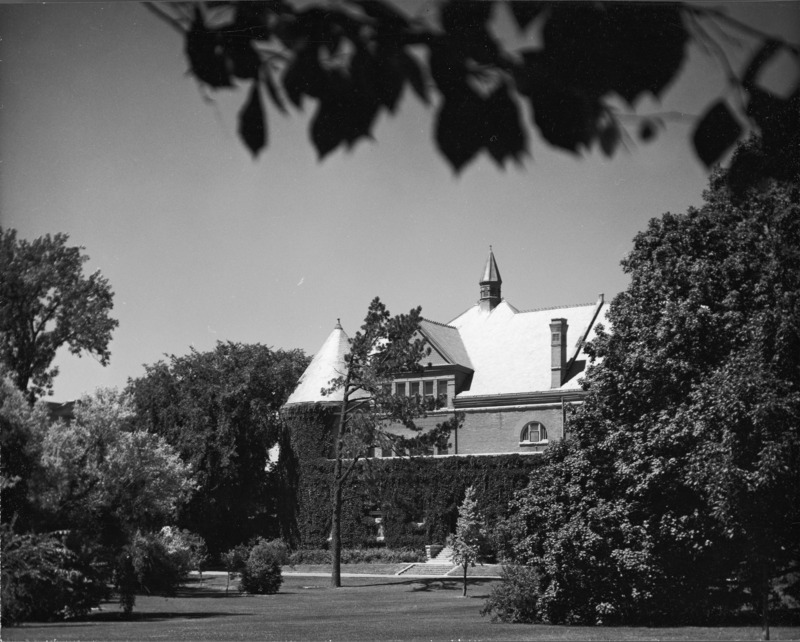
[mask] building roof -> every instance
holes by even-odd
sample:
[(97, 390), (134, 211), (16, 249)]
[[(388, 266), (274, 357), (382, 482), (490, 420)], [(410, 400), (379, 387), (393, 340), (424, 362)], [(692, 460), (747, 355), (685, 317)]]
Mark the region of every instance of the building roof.
[[(526, 311), (521, 311), (498, 297), (498, 303), (492, 309), (477, 303), (445, 325), (424, 318), (420, 323), (420, 332), (432, 348), (430, 355), (423, 360), (423, 366), (456, 366), (473, 373), (467, 381), (468, 388), (457, 393), (456, 399), (481, 403), (480, 397), (544, 392), (553, 393), (578, 391), (581, 387), (581, 375), (587, 363), (584, 344), (594, 338), (598, 323), (607, 323), (607, 306), (601, 294), (596, 303)], [(341, 390), (324, 397), (321, 392), (331, 380), (344, 372), (346, 355), (349, 349), (349, 339), (338, 323), (301, 378), (286, 404), (342, 401)], [(553, 349), (550, 323), (555, 319), (564, 319), (566, 323), (566, 361), (563, 366), (561, 387), (553, 388)], [(501, 282), (499, 270), (490, 247), (481, 285)]]
[(604, 321), (607, 307), (601, 295), (598, 303), (520, 312), (504, 301), (491, 311), (486, 311), (475, 305), (448, 324), (457, 329), (470, 359), (474, 372), (470, 389), (459, 394), (459, 399), (479, 396), (551, 390), (551, 347), (550, 320), (558, 318), (567, 319), (567, 363), (573, 365), (567, 370), (566, 380), (559, 389), (575, 390), (580, 388), (580, 374), (586, 361), (583, 344), (594, 337), (597, 323)]
[(322, 395), (322, 389), (329, 387), (329, 382), (345, 372), (345, 356), (348, 352), (350, 340), (338, 322), (301, 377), (297, 386), (287, 400), (286, 405), (301, 403), (332, 402), (342, 402), (343, 390), (337, 390), (327, 395)]
[[(470, 359), (459, 332), (455, 327), (423, 319), (420, 323), (420, 330), (433, 349), (440, 356), (441, 361), (435, 365), (447, 364), (458, 365), (473, 369)], [(429, 358), (423, 361), (434, 363)]]
[(497, 284), (503, 283), (490, 245), (489, 253), (483, 272), (480, 283), (496, 282)]

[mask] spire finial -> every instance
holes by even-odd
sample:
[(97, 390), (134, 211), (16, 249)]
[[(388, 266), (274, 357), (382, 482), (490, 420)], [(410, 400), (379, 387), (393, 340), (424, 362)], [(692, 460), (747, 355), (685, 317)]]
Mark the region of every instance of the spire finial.
[(337, 318), (337, 322), (335, 326), (335, 329), (340, 329), (341, 331), (342, 327), (340, 322), (340, 318)]

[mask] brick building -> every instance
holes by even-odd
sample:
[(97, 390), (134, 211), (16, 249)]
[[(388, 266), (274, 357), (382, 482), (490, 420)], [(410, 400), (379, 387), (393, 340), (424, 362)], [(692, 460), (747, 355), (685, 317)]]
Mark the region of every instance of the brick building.
[[(583, 345), (592, 338), (599, 323), (606, 323), (607, 306), (601, 294), (595, 303), (526, 311), (520, 311), (501, 297), (502, 279), (491, 247), (479, 284), (481, 294), (477, 303), (446, 324), (423, 319), (420, 330), (431, 350), (422, 373), (396, 379), (394, 385), (396, 394), (447, 395), (447, 407), (437, 411), (419, 424), (437, 424), (447, 413), (464, 412), (464, 422), (457, 432), (451, 434), (449, 446), (434, 455), (479, 455), (542, 452), (548, 444), (564, 436), (567, 406), (580, 402), (585, 393), (579, 382), (587, 362)], [(343, 370), (349, 339), (338, 322), (303, 375), (286, 404), (287, 408), (300, 404), (314, 403), (335, 404), (341, 401), (341, 394), (322, 396), (321, 389)], [(375, 457), (388, 456), (392, 453), (374, 452)]]

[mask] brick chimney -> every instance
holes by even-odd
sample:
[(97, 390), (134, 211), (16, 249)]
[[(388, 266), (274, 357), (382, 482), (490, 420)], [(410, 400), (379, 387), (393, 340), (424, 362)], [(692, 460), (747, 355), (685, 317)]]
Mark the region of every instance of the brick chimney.
[(565, 373), (567, 361), (566, 357), (567, 341), (567, 320), (563, 318), (551, 319), (550, 327), (551, 333), (551, 389), (560, 388), (562, 384)]

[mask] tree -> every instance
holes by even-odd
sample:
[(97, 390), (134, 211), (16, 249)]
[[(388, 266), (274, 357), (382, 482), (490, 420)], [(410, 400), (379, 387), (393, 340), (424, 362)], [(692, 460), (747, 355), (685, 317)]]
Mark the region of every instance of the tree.
[[(770, 583), (795, 567), (800, 556), (800, 248), (800, 167), (796, 161), (786, 169), (795, 179), (769, 183), (737, 195), (729, 189), (724, 171), (713, 173), (703, 207), (681, 215), (665, 214), (636, 237), (633, 250), (622, 263), (632, 282), (612, 303), (609, 318), (614, 332), (600, 333), (589, 349), (597, 360), (586, 376), (589, 395), (570, 422), (571, 438), (548, 452), (546, 465), (530, 487), (518, 496), (514, 524), (515, 557), (540, 573), (539, 619), (554, 621), (708, 621), (750, 600), (761, 614), (767, 636)], [(736, 153), (750, 155), (764, 152), (759, 141), (751, 141)]]
[(83, 350), (97, 357), (102, 365), (107, 365), (110, 355), (108, 348), (112, 331), (119, 323), (108, 316), (113, 306), (113, 293), (106, 279), (97, 271), (87, 278), (83, 274), (83, 264), (90, 259), (81, 253), (84, 247), (67, 247), (67, 234), (46, 235), (31, 242), (17, 239), (16, 230), (0, 228), (0, 360), (11, 372), (16, 386), (28, 394), (31, 402), (38, 396), (51, 391), (58, 368), (50, 366), (59, 348), (66, 345), (72, 354), (80, 355)]
[(464, 499), (459, 508), (459, 513), (455, 533), (449, 536), (447, 544), (453, 549), (452, 559), (455, 564), (462, 566), (463, 572), (463, 597), (467, 596), (467, 577), (468, 567), (474, 566), (479, 556), (481, 544), (484, 538), (484, 531), (477, 505), (474, 488), (471, 486), (466, 489)]
[(80, 398), (75, 407), (75, 419), (68, 425), (53, 423), (43, 436), (41, 444), (41, 460), (46, 472), (46, 485), (39, 492), (38, 503), (51, 514), (52, 526), (58, 528), (75, 528), (96, 533), (103, 545), (119, 547), (138, 529), (159, 529), (174, 519), (178, 506), (187, 499), (194, 487), (190, 466), (184, 463), (164, 438), (133, 427), (133, 405), (127, 395), (111, 389), (100, 390)]
[[(519, 103), (530, 106), (534, 126), (550, 145), (573, 152), (596, 145), (609, 157), (629, 135), (624, 124), (633, 116), (640, 141), (650, 141), (664, 124), (662, 116), (635, 116), (636, 101), (644, 95), (659, 97), (681, 71), (690, 41), (719, 58), (721, 71), (742, 99), (734, 109), (724, 97), (713, 100), (695, 127), (692, 144), (701, 160), (711, 166), (749, 128), (760, 131), (776, 155), (791, 150), (785, 135), (796, 130), (800, 89), (784, 99), (757, 86), (758, 71), (780, 50), (797, 56), (800, 48), (765, 35), (711, 7), (685, 3), (580, 2), (576, 3), (447, 0), (439, 3), (435, 21), (410, 16), (387, 0), (348, 0), (344, 2), (312, 4), (277, 0), (256, 3), (146, 4), (183, 36), (191, 72), (202, 86), (215, 90), (236, 88), (238, 82), (250, 82), (248, 96), (239, 116), (239, 135), (255, 156), (269, 143), (265, 94), (279, 112), (287, 113), (287, 103), (301, 110), (306, 99), (317, 102), (309, 133), (320, 159), (340, 147), (350, 148), (363, 138), (369, 139), (380, 113), (395, 114), (405, 87), (410, 87), (425, 104), (436, 103), (435, 145), (456, 172), (483, 151), (501, 167), (509, 160), (519, 163), (528, 153), (528, 136)], [(541, 46), (510, 50), (497, 34), (494, 20), (503, 9), (509, 11), (521, 35), (540, 28)], [(751, 63), (740, 75), (733, 71), (724, 47), (741, 35), (759, 40)]]
[(31, 407), (7, 377), (0, 384), (0, 419), (3, 429), (2, 475), (3, 499), (3, 619), (51, 619), (83, 614), (108, 597), (116, 555), (142, 529), (160, 527), (173, 517), (177, 506), (192, 488), (190, 470), (161, 437), (132, 429), (130, 400), (116, 391), (99, 391), (76, 402), (75, 419), (69, 424), (49, 421), (43, 403)]
[(128, 383), (134, 401), (136, 426), (164, 437), (193, 469), (198, 486), (190, 501), (181, 509), (177, 524), (203, 536), (213, 557), (236, 545), (262, 535), (281, 535), (291, 540), (293, 528), (280, 509), (281, 495), (287, 491), (282, 481), (280, 469), (269, 467), (269, 451), (279, 440), (281, 426), (277, 413), (290, 394), (309, 361), (301, 350), (273, 350), (261, 344), (218, 343), (214, 350), (207, 352), (192, 351), (184, 357), (170, 356), (168, 361), (146, 366), (146, 375)]
[(332, 525), (331, 529), (332, 587), (341, 587), (341, 518), (344, 488), (360, 459), (369, 456), (375, 447), (389, 448), (402, 455), (409, 449), (418, 450), (445, 445), (450, 432), (461, 418), (457, 415), (426, 432), (414, 422), (436, 407), (437, 401), (425, 401), (419, 395), (409, 396), (392, 393), (392, 382), (398, 375), (422, 371), (421, 361), (429, 351), (419, 333), (421, 307), (413, 309), (408, 313), (392, 316), (377, 296), (370, 304), (363, 325), (351, 340), (349, 352), (345, 356), (346, 371), (330, 382), (327, 392), (341, 391), (342, 398), (333, 441), (334, 455), (333, 477), (331, 481)]

